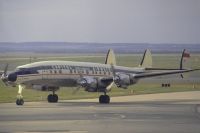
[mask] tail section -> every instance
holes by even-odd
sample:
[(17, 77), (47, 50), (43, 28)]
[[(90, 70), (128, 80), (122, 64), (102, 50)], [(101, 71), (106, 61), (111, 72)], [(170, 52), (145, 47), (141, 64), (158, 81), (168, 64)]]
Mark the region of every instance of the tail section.
[(114, 52), (112, 49), (109, 49), (106, 57), (105, 64), (116, 65), (116, 60)]
[(142, 67), (147, 68), (151, 68), (152, 66), (152, 57), (151, 53), (149, 49), (146, 49), (143, 55), (143, 57), (139, 66)]

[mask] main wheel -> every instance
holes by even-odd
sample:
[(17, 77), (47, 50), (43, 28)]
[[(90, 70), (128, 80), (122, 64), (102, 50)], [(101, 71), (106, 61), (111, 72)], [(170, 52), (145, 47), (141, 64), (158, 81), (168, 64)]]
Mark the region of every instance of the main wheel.
[(47, 98), (48, 102), (50, 102), (51, 104), (53, 97), (53, 95), (51, 94), (49, 94)]
[(106, 103), (104, 104), (110, 103), (110, 97), (107, 95), (101, 95), (99, 98), (99, 103)]
[(58, 96), (59, 95), (55, 94), (53, 96), (53, 102), (56, 102), (54, 103), (58, 102)]
[(104, 103), (104, 95), (100, 95), (99, 99), (99, 103)]
[(16, 105), (23, 105), (24, 104), (24, 100), (22, 99), (17, 99), (16, 101)]
[(53, 94), (49, 94), (47, 98), (48, 102), (53, 103), (58, 102), (58, 95), (56, 94), (51, 95)]
[(110, 97), (107, 95), (105, 95), (105, 103), (110, 103)]

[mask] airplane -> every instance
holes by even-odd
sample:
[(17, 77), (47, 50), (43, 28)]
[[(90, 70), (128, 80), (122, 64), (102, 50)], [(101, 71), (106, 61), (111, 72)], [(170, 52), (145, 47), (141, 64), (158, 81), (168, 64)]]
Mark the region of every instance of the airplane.
[(120, 88), (127, 89), (128, 86), (135, 84), (141, 79), (146, 78), (174, 74), (180, 74), (184, 73), (199, 70), (197, 69), (183, 69), (183, 58), (187, 56), (188, 58), (188, 54), (183, 50), (179, 69), (155, 68), (152, 67), (152, 58), (150, 50), (145, 50), (143, 57), (139, 66), (137, 67), (130, 67), (120, 66), (116, 65), (116, 61), (114, 51), (111, 49), (109, 49), (106, 57), (105, 64), (86, 62), (60, 61), (43, 61), (31, 63), (25, 65), (19, 66), (13, 71), (9, 73), (7, 72), (8, 68), (8, 63), (2, 73), (1, 79), (5, 85), (18, 86), (18, 93), (16, 103), (16, 105), (23, 105), (24, 103), (22, 94), (22, 90), (26, 88), (31, 89), (43, 91), (49, 91), (53, 93), (47, 96), (48, 103), (53, 103), (58, 102), (58, 96), (55, 92), (61, 87), (77, 87), (76, 91), (83, 87), (87, 92), (101, 92), (105, 94), (99, 96), (99, 103), (103, 103), (106, 104), (110, 103), (110, 97), (106, 94), (110, 91), (113, 84)]

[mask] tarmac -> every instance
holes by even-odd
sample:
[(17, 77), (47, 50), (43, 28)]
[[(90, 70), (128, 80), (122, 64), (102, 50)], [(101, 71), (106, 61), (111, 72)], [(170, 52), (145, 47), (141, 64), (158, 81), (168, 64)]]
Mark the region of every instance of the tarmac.
[(154, 94), (138, 95), (115, 97), (111, 97), (111, 104), (99, 104), (97, 99), (69, 100), (64, 100), (57, 103), (39, 102), (27, 102), (22, 106), (16, 106), (15, 103), (4, 103), (0, 104), (0, 132), (8, 133), (12, 132), (17, 133), (45, 133), (49, 132), (62, 133), (200, 133), (200, 91), (192, 91), (190, 92), (184, 92), (168, 93)]

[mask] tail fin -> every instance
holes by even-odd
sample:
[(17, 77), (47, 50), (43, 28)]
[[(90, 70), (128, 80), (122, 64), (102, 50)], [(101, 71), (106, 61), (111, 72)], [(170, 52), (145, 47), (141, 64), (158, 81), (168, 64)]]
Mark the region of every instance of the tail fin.
[(149, 49), (146, 49), (143, 55), (143, 57), (139, 66), (142, 67), (147, 68), (151, 68), (152, 66), (152, 57), (151, 53)]
[(109, 49), (106, 57), (105, 64), (116, 65), (116, 60), (114, 52), (112, 49)]

